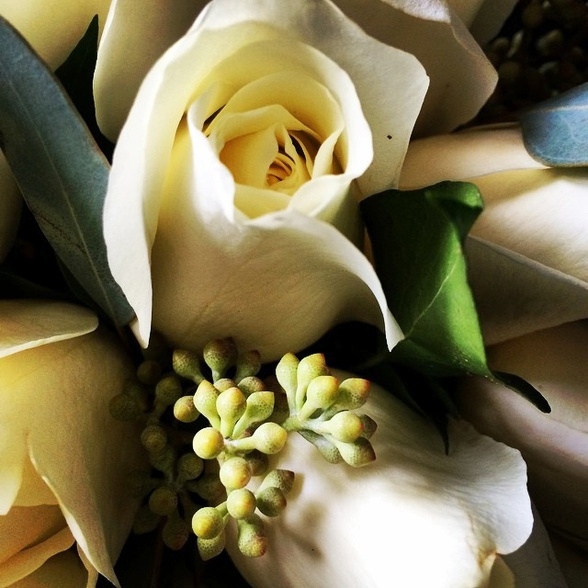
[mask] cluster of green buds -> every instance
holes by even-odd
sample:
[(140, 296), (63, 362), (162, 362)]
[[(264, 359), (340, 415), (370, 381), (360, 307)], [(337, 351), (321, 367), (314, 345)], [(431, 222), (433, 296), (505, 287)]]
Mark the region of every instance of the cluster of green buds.
[(284, 509), (295, 478), (293, 471), (270, 468), (270, 459), (284, 448), (290, 432), (296, 431), (316, 446), (330, 463), (344, 461), (353, 466), (365, 465), (376, 457), (368, 439), (376, 428), (373, 419), (353, 412), (366, 402), (370, 383), (360, 378), (350, 378), (340, 382), (330, 372), (322, 355), (316, 354), (300, 360), (288, 353), (277, 365), (274, 376), (264, 380), (257, 376), (262, 368), (259, 353), (252, 351), (240, 354), (232, 338), (209, 342), (201, 355), (188, 350), (176, 350), (167, 358), (147, 358), (138, 367), (137, 380), (129, 384), (123, 393), (113, 398), (110, 404), (111, 413), (118, 419), (141, 421), (141, 441), (147, 452), (153, 473), (135, 475), (134, 488), (145, 500), (135, 522), (135, 532), (149, 532), (160, 526), (163, 542), (174, 550), (182, 548), (192, 532), (196, 537), (199, 553), (204, 560), (220, 553), (225, 548), (227, 524), (236, 520), (238, 547), (244, 555), (255, 557), (265, 554), (267, 543), (264, 528), (269, 518), (278, 516)]

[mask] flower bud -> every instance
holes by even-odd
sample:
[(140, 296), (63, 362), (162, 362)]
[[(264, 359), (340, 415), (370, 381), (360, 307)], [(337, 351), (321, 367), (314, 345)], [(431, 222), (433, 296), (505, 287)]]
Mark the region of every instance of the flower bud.
[(218, 339), (210, 342), (205, 346), (202, 354), (205, 361), (212, 371), (213, 382), (223, 377), (228, 369), (236, 363), (238, 355), (236, 346), (234, 342), (230, 337), (223, 339)]
[(160, 486), (153, 491), (150, 496), (148, 502), (149, 507), (152, 512), (158, 515), (163, 516), (171, 514), (172, 512), (176, 510), (178, 503), (178, 497), (176, 492), (168, 486)]
[(246, 437), (230, 441), (229, 446), (235, 450), (244, 452), (256, 449), (264, 453), (271, 455), (277, 453), (282, 450), (287, 440), (288, 432), (282, 427), (276, 423), (272, 422), (267, 422), (260, 425), (253, 433), (250, 437)]
[(210, 539), (206, 539), (199, 537), (197, 539), (197, 546), (199, 554), (202, 560), (206, 561), (218, 555), (224, 550), (225, 544), (225, 535), (224, 530), (218, 535)]
[(339, 383), (339, 393), (335, 405), (338, 410), (354, 410), (364, 405), (369, 395), (371, 385), (370, 381), (360, 378), (348, 378)]
[(146, 505), (141, 507), (137, 512), (133, 524), (133, 532), (136, 534), (143, 534), (150, 533), (158, 527), (160, 519), (160, 515), (156, 514)]
[(220, 378), (214, 382), (214, 387), (221, 393), (230, 388), (236, 387), (235, 381), (231, 378)]
[(200, 457), (193, 453), (187, 453), (178, 458), (177, 465), (178, 477), (183, 481), (195, 479), (202, 473), (204, 464)]
[(293, 485), (295, 478), (294, 472), (290, 470), (280, 469), (275, 469), (268, 473), (259, 487), (258, 490), (260, 492), (270, 487), (275, 487), (280, 489), (285, 494), (289, 493)]
[(197, 384), (199, 384), (204, 378), (201, 371), (198, 353), (181, 349), (177, 349), (173, 351), (172, 358), (172, 367), (176, 374)]
[(211, 539), (218, 536), (224, 530), (224, 520), (222, 515), (217, 508), (211, 507), (202, 507), (196, 511), (192, 518), (192, 530), (197, 537), (205, 539)]
[(176, 374), (168, 374), (158, 381), (155, 388), (155, 394), (156, 402), (160, 403), (162, 407), (166, 407), (175, 403), (182, 395), (183, 391), (181, 383)]
[(329, 375), (321, 375), (310, 381), (307, 388), (306, 397), (300, 409), (298, 416), (301, 420), (305, 420), (311, 417), (314, 412), (318, 410), (324, 411), (330, 407), (338, 397), (339, 389), (339, 384), (337, 378)]
[(142, 413), (141, 407), (139, 405), (136, 400), (126, 393), (120, 393), (111, 398), (109, 405), (109, 411), (113, 418), (122, 421), (132, 421), (139, 417)]
[(321, 435), (308, 430), (299, 430), (298, 433), (305, 439), (314, 445), (326, 461), (333, 464), (336, 464), (341, 462), (343, 458), (339, 450), (335, 444)]
[(287, 504), (286, 498), (283, 491), (281, 489), (272, 486), (267, 488), (262, 491), (257, 493), (256, 497), (257, 501), (257, 506), (264, 515), (271, 517), (276, 517), (283, 511)]
[(295, 399), (295, 407), (300, 410), (307, 396), (307, 390), (311, 382), (317, 378), (329, 375), (329, 370), (326, 364), (324, 355), (320, 354), (314, 354), (303, 358), (299, 363), (297, 370), (297, 383)]
[(286, 393), (290, 402), (294, 406), (296, 390), (297, 388), (297, 373), (299, 362), (298, 358), (293, 353), (287, 353), (281, 358), (276, 367), (275, 372), (277, 380)]
[(229, 514), (234, 518), (238, 519), (250, 517), (255, 511), (257, 503), (255, 495), (248, 488), (241, 488), (231, 491), (228, 495), (226, 503)]
[(183, 396), (176, 401), (173, 409), (174, 417), (181, 422), (188, 423), (195, 421), (198, 417), (200, 413), (194, 404), (194, 398), (191, 394), (187, 396)]
[(193, 438), (193, 450), (197, 456), (203, 459), (214, 459), (223, 451), (225, 443), (223, 436), (218, 430), (212, 427), (207, 427), (198, 431)]
[(245, 487), (249, 482), (251, 478), (251, 470), (247, 461), (241, 457), (231, 457), (220, 466), (219, 477), (222, 484), (229, 490), (239, 489)]
[(245, 456), (246, 461), (248, 462), (251, 470), (252, 476), (258, 476), (262, 475), (267, 472), (269, 465), (269, 460), (268, 455), (257, 450), (253, 450)]
[(185, 485), (188, 490), (195, 492), (206, 501), (213, 502), (217, 501), (225, 492), (225, 488), (222, 484), (217, 474), (209, 473), (202, 476), (193, 482), (187, 482)]
[(160, 363), (152, 359), (148, 359), (143, 361), (137, 368), (137, 377), (141, 383), (151, 386), (156, 384), (161, 375), (162, 369)]
[(236, 377), (235, 379), (238, 383), (239, 389), (247, 396), (255, 392), (265, 391), (267, 388), (265, 384), (261, 379), (256, 376), (248, 376), (238, 380)]
[(363, 431), (361, 437), (366, 439), (370, 439), (377, 429), (377, 425), (376, 421), (367, 415), (363, 414), (358, 415), (362, 422), (363, 426)]
[(219, 395), (219, 392), (212, 383), (207, 380), (203, 380), (198, 386), (194, 395), (193, 400), (195, 406), (199, 412), (205, 416), (213, 427), (220, 428), (220, 419), (216, 407), (216, 402)]
[(376, 458), (375, 452), (372, 446), (368, 440), (360, 437), (352, 443), (347, 443), (335, 441), (335, 444), (339, 451), (344, 461), (348, 464), (354, 467), (360, 467), (368, 464), (374, 461)]
[(329, 420), (322, 424), (322, 429), (339, 441), (346, 443), (352, 443), (363, 434), (363, 422), (357, 415), (349, 411), (343, 411), (336, 414)]
[(261, 354), (256, 350), (251, 350), (239, 355), (237, 363), (237, 367), (234, 379), (238, 383), (240, 388), (243, 379), (255, 376), (261, 367)]
[(233, 431), (233, 427), (245, 411), (247, 403), (246, 399), (242, 392), (236, 387), (231, 387), (220, 393), (218, 397), (216, 403), (217, 412), (221, 419), (220, 430), (224, 437), (230, 437)]
[(261, 520), (258, 516), (254, 515), (248, 519), (238, 519), (238, 548), (243, 555), (250, 557), (258, 557), (263, 555), (267, 549), (267, 539), (263, 531), (263, 524)]
[(164, 447), (157, 451), (151, 452), (149, 454), (149, 462), (152, 467), (170, 476), (175, 465), (176, 457), (176, 453), (174, 449), (170, 444), (166, 444)]
[(188, 540), (190, 533), (190, 525), (175, 512), (167, 518), (166, 522), (163, 527), (161, 533), (161, 537), (164, 544), (169, 548), (176, 551), (182, 549)]
[(141, 442), (149, 453), (156, 453), (162, 451), (167, 444), (167, 434), (164, 428), (158, 424), (150, 424), (144, 428), (141, 434)]
[(247, 397), (245, 411), (235, 425), (233, 429), (233, 437), (238, 438), (244, 433), (247, 428), (256, 423), (264, 420), (270, 417), (274, 408), (275, 397), (274, 393), (266, 391), (260, 391), (258, 392), (253, 392)]

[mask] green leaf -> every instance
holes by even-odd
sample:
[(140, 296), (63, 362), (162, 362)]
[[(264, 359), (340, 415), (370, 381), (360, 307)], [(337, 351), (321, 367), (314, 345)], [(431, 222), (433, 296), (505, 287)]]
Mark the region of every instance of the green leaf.
[(530, 154), (539, 161), (550, 166), (588, 166), (588, 82), (570, 90), (558, 96), (543, 102), (527, 110), (520, 115), (520, 121), (525, 145)]
[(477, 188), (472, 184), (456, 182), (444, 182), (428, 188), (412, 191), (392, 190), (375, 195), (362, 202), (362, 210), (372, 244), (376, 270), (382, 283), (391, 310), (407, 337), (394, 348), (391, 357), (394, 361), (412, 366), (427, 374), (437, 376), (449, 376), (467, 373), (488, 375), (484, 347), (474, 302), (467, 280), (463, 241), (472, 224), (482, 209), (482, 202)]
[(134, 315), (120, 288), (113, 279), (108, 266), (102, 228), (102, 213), (109, 172), (109, 165), (55, 78), (26, 42), (4, 19), (0, 19), (0, 143), (27, 203), (48, 240), (69, 271), (103, 310), (118, 325), (126, 324)]

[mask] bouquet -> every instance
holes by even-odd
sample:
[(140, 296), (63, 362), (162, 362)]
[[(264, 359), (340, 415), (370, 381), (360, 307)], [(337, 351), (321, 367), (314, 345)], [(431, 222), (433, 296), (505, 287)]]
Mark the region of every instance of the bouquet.
[(587, 9), (583, 2), (328, 0), (124, 0), (53, 3), (0, 3), (0, 538), (0, 586), (436, 587), (581, 586), (586, 568), (586, 430), (583, 345), (588, 339), (584, 208), (588, 189), (587, 90), (582, 75), (588, 66), (582, 43)]

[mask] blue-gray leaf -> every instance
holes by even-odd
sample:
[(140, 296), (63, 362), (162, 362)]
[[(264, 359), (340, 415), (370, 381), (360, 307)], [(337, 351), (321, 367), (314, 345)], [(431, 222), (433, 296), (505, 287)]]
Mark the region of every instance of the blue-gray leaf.
[(543, 102), (521, 114), (520, 119), (525, 145), (530, 154), (539, 161), (550, 166), (588, 166), (588, 82), (570, 90), (556, 97)]
[(102, 228), (102, 213), (109, 172), (109, 165), (56, 79), (23, 38), (5, 20), (0, 18), (0, 143), (26, 201), (43, 231), (60, 259), (87, 293), (117, 325), (127, 324), (134, 314), (120, 288), (113, 279), (108, 266)]

